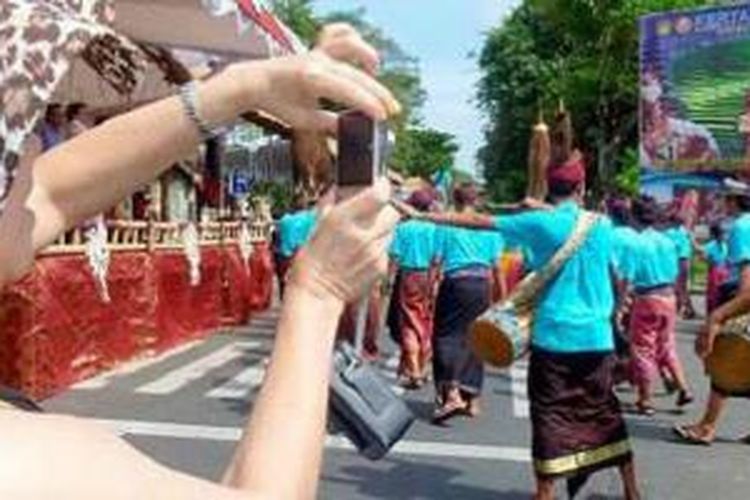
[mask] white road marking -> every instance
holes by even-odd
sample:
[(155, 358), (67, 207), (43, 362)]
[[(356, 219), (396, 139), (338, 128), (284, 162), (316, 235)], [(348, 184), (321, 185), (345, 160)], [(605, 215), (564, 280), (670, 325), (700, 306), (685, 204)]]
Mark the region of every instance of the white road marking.
[[(474, 445), (421, 441), (404, 440), (400, 442), (391, 450), (391, 454), (417, 456), (475, 459), (527, 463), (531, 461), (529, 448), (483, 445)], [(240, 438), (243, 431), (239, 428), (181, 424), (162, 422), (155, 422), (120, 420), (97, 420), (120, 435), (145, 436), (225, 442), (237, 442)], [(327, 436), (326, 447), (330, 449), (345, 450), (353, 450), (351, 443), (345, 438), (341, 436)]]
[(188, 351), (197, 346), (202, 341), (192, 341), (174, 348), (154, 357), (145, 358), (126, 363), (106, 373), (78, 383), (73, 386), (72, 389), (79, 390), (89, 390), (100, 389), (106, 386), (115, 379), (124, 376), (132, 374), (138, 371), (160, 363), (180, 354)]
[(261, 367), (255, 366), (249, 367), (238, 374), (230, 380), (206, 393), (206, 397), (220, 399), (245, 399), (251, 390), (261, 385), (263, 381), (265, 373), (265, 366), (261, 363)]
[(162, 395), (174, 392), (194, 381), (204, 376), (209, 372), (217, 368), (243, 356), (243, 350), (261, 347), (261, 342), (250, 341), (233, 343), (225, 346), (191, 363), (171, 371), (159, 378), (137, 388), (135, 392), (143, 394)]
[(513, 398), (513, 409), (514, 417), (525, 419), (529, 418), (529, 403), (527, 391), (528, 361), (524, 360), (520, 360), (513, 364), (510, 370), (511, 380), (511, 387)]

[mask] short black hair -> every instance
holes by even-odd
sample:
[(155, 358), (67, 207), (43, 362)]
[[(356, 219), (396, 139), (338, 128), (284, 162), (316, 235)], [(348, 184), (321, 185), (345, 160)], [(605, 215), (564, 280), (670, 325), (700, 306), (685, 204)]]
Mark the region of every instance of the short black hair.
[(576, 191), (580, 187), (582, 183), (577, 181), (563, 181), (557, 180), (549, 183), (548, 189), (549, 195), (553, 198), (567, 198), (573, 195)]
[(733, 197), (739, 209), (744, 212), (750, 212), (750, 196), (746, 195), (737, 195)]
[(87, 107), (85, 103), (80, 102), (76, 102), (68, 105), (66, 109), (66, 116), (68, 120), (72, 120), (83, 110)]
[(637, 223), (645, 227), (649, 227), (658, 223), (660, 219), (660, 211), (656, 201), (649, 197), (642, 196), (633, 201), (632, 208), (632, 214)]
[(715, 223), (710, 225), (710, 235), (712, 239), (719, 240), (723, 239), (724, 235), (724, 230), (721, 224), (719, 223)]

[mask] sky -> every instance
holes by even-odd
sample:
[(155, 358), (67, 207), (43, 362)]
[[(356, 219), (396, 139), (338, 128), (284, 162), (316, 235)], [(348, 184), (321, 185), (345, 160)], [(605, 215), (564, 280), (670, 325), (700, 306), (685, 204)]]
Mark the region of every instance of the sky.
[(316, 11), (323, 13), (336, 10), (366, 7), (368, 19), (382, 28), (409, 53), (419, 59), (423, 84), (429, 96), (422, 114), (426, 125), (454, 134), (461, 148), (456, 163), (457, 168), (477, 173), (476, 151), (482, 144), (483, 119), (474, 102), (475, 86), (479, 76), (476, 60), (469, 55), (480, 51), (485, 32), (497, 24), (518, 4), (520, 0), (316, 0)]

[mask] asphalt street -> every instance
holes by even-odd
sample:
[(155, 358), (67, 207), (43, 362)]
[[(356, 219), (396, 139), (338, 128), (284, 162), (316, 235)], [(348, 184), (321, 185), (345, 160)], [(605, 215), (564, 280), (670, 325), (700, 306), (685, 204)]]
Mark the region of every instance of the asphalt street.
[[(157, 460), (175, 468), (212, 479), (220, 478), (262, 378), (279, 310), (275, 308), (256, 317), (247, 327), (221, 332), (205, 340), (191, 343), (154, 358), (136, 361), (78, 385), (44, 404), (47, 410), (97, 419), (121, 433), (129, 442)], [(342, 437), (333, 436), (328, 440), (319, 499), (461, 499), (472, 500), (529, 498), (533, 485), (530, 467), (530, 434), (525, 384), (525, 364), (521, 362), (508, 371), (489, 371), (485, 388), (484, 414), (476, 420), (459, 419), (442, 428), (428, 423), (433, 393), (430, 387), (404, 395), (420, 419), (397, 448), (385, 459), (375, 464), (357, 455)], [(671, 397), (661, 394), (657, 401), (659, 410), (654, 418), (628, 415), (629, 429), (634, 440), (638, 470), (645, 499), (699, 499), (746, 500), (750, 495), (750, 446), (737, 443), (737, 439), (750, 432), (749, 401), (733, 400), (717, 441), (712, 447), (686, 446), (672, 440), (671, 425), (695, 418), (700, 412), (708, 387), (700, 365), (691, 350), (699, 322), (680, 323), (678, 337), (680, 352), (699, 400), (684, 414), (675, 411)], [(594, 477), (579, 498), (609, 499), (622, 497), (616, 472), (607, 470)], [(396, 361), (392, 345), (384, 339), (383, 372), (394, 383)], [(627, 409), (633, 399), (632, 392), (620, 391), (620, 396)]]

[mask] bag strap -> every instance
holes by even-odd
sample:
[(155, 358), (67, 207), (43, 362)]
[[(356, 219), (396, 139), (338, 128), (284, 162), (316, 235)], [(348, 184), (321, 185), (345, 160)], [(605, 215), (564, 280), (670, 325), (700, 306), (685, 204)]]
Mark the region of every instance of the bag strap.
[(519, 285), (511, 300), (518, 304), (534, 299), (559, 272), (565, 264), (577, 251), (586, 239), (592, 228), (599, 219), (599, 215), (589, 211), (582, 211), (579, 216), (571, 233), (566, 242), (555, 253), (542, 268), (526, 276)]

